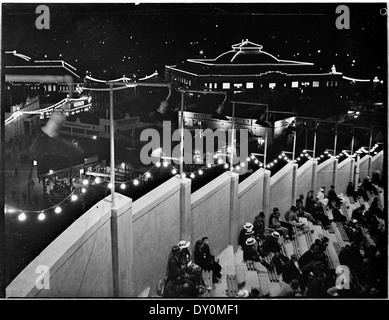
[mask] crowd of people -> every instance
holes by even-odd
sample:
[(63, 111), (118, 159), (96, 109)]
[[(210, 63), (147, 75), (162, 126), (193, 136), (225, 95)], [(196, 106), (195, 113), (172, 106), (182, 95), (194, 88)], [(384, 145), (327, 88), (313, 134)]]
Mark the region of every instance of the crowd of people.
[[(377, 181), (382, 182), (376, 173), (374, 184), (368, 176), (359, 187), (358, 193), (354, 194), (353, 186), (349, 187), (346, 195), (338, 194), (332, 184), (327, 194), (322, 186), (314, 198), (314, 191), (309, 191), (304, 206), (304, 195), (300, 195), (295, 205), (285, 212), (285, 220), (281, 220), (279, 208), (275, 207), (269, 217), (268, 228), (265, 227), (265, 214), (261, 211), (252, 223), (246, 221), (239, 235), (239, 245), (243, 248), (243, 261), (257, 261), (263, 265), (269, 270), (275, 270), (281, 281), (281, 291), (278, 297), (309, 297), (313, 298), (344, 297), (374, 297), (385, 293), (385, 259), (387, 245), (385, 235), (386, 218), (379, 206), (379, 200), (375, 196), (368, 210), (362, 205), (353, 211), (351, 221), (342, 213), (340, 209), (345, 200), (345, 195), (359, 197), (368, 192), (372, 195), (378, 195)], [(316, 239), (309, 249), (299, 259), (294, 253), (289, 257), (284, 255), (278, 238), (283, 235), (285, 239), (293, 239), (293, 225), (297, 228), (304, 227), (298, 217), (303, 217), (315, 224), (320, 225), (325, 229), (332, 221), (342, 222), (351, 244), (344, 245), (339, 254), (340, 265), (336, 269), (332, 268), (326, 251), (329, 241), (327, 237)], [(367, 243), (365, 236), (366, 231), (374, 241), (374, 245)], [(325, 211), (330, 209), (333, 216), (330, 220)], [(265, 258), (271, 253), (272, 258), (269, 264)], [(252, 297), (252, 293), (247, 293), (246, 297)]]
[(208, 237), (204, 237), (200, 240), (196, 241), (193, 256), (189, 249), (190, 245), (189, 241), (182, 240), (171, 248), (171, 253), (168, 261), (166, 281), (164, 285), (163, 292), (163, 297), (197, 297), (206, 291), (211, 289), (205, 282), (202, 275), (203, 270), (208, 271), (212, 271), (213, 283), (217, 283), (221, 277), (221, 267), (218, 260), (211, 253)]
[[(342, 213), (341, 206), (345, 204), (346, 196), (355, 197), (374, 196), (380, 194), (377, 182), (382, 183), (380, 177), (374, 174), (374, 184), (368, 176), (362, 184), (361, 182), (356, 192), (351, 182), (345, 195), (337, 193), (333, 184), (327, 194), (324, 187), (320, 187), (315, 197), (313, 189), (308, 192), (306, 198), (300, 194), (295, 204), (286, 211), (282, 220), (279, 208), (273, 207), (266, 227), (266, 214), (260, 211), (253, 222), (246, 222), (239, 234), (238, 242), (243, 252), (243, 262), (258, 262), (271, 272), (276, 272), (282, 289), (277, 297), (301, 297), (318, 298), (341, 297), (376, 297), (385, 292), (385, 262), (387, 243), (385, 235), (386, 218), (377, 197), (373, 199), (368, 209), (362, 204), (353, 211), (350, 219)], [(217, 283), (221, 277), (221, 267), (218, 260), (211, 253), (208, 237), (204, 237), (195, 243), (193, 256), (189, 251), (190, 243), (184, 240), (172, 247), (168, 265), (168, 274), (163, 296), (170, 297), (197, 297), (208, 289), (202, 277), (202, 270), (212, 270), (213, 282)], [(292, 240), (297, 236), (296, 231), (305, 229), (307, 221), (327, 229), (332, 221), (341, 222), (350, 242), (341, 248), (338, 256), (340, 265), (334, 268), (327, 249), (331, 239), (325, 236), (316, 240), (304, 254), (300, 256), (293, 254), (288, 258), (279, 237), (283, 236), (286, 241)], [(252, 288), (251, 292), (247, 290), (239, 290), (238, 297), (259, 297), (259, 288)], [(366, 240), (365, 234), (368, 233), (373, 243)], [(330, 219), (327, 213), (328, 209), (333, 213)]]

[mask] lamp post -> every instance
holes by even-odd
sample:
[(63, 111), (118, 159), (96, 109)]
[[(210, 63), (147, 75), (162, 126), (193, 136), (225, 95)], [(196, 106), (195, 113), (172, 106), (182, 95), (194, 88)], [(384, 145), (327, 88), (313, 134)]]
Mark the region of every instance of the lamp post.
[(232, 125), (231, 142), (231, 146), (230, 163), (230, 171), (232, 174), (233, 170), (233, 158), (235, 141), (235, 132), (234, 134), (235, 126), (235, 101), (233, 101), (232, 104)]

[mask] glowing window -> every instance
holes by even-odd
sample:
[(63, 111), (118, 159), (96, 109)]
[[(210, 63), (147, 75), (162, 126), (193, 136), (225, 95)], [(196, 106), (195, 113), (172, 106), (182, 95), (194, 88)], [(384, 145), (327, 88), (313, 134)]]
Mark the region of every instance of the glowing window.
[(298, 88), (298, 81), (292, 81), (291, 86), (293, 88)]
[(249, 89), (253, 89), (254, 87), (254, 83), (252, 82), (247, 82), (246, 84), (246, 88)]
[(269, 87), (270, 89), (274, 89), (276, 87), (276, 83), (269, 83)]
[(230, 83), (223, 83), (222, 88), (225, 89), (230, 89)]
[(319, 81), (313, 81), (312, 86), (315, 87), (319, 87)]

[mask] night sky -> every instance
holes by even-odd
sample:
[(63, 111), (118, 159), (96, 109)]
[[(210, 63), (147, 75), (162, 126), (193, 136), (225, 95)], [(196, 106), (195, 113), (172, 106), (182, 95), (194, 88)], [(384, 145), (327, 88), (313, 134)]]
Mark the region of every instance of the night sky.
[(91, 71), (93, 76), (110, 79), (124, 75), (135, 75), (142, 77), (157, 70), (162, 76), (165, 65), (178, 63), (188, 58), (215, 58), (220, 54), (231, 49), (231, 45), (246, 39), (264, 46), (264, 50), (282, 59), (314, 62), (324, 72), (328, 72), (333, 64), (347, 76), (362, 78), (372, 78), (377, 75), (380, 79), (386, 79), (387, 47), (387, 17), (380, 14), (380, 9), (385, 8), (386, 3), (344, 3), (350, 8), (350, 30), (337, 30), (335, 23), (338, 16), (335, 12), (338, 3), (309, 4), (305, 3), (269, 3), (265, 4), (251, 3), (222, 3), (178, 4), (166, 3), (142, 4), (136, 5), (132, 3), (122, 4), (75, 3), (61, 4), (48, 3), (51, 15), (50, 30), (38, 30), (35, 26), (35, 21), (38, 16), (35, 12), (36, 4), (3, 4), (3, 50), (16, 50), (35, 59), (63, 59), (76, 67), (82, 77), (86, 70)]

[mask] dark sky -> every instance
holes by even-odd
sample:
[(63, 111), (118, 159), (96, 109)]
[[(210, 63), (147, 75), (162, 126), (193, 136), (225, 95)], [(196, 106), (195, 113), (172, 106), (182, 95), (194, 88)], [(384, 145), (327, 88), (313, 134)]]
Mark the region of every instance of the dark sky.
[(118, 76), (136, 74), (142, 77), (156, 70), (163, 74), (164, 65), (177, 63), (188, 58), (215, 58), (220, 54), (231, 49), (231, 45), (246, 39), (264, 46), (264, 50), (282, 59), (311, 61), (328, 72), (333, 63), (345, 75), (363, 78), (371, 78), (377, 75), (382, 79), (386, 79), (387, 47), (387, 17), (380, 14), (380, 10), (387, 5), (383, 3), (344, 3), (350, 8), (350, 30), (338, 30), (335, 24), (336, 18), (340, 15), (335, 13), (338, 3), (278, 3), (273, 4), (231, 3), (174, 4), (170, 3), (140, 4), (118, 4), (76, 3), (60, 4), (48, 3), (51, 15), (50, 30), (38, 30), (35, 26), (35, 21), (38, 16), (35, 12), (36, 4), (3, 4), (3, 50), (16, 50), (35, 59), (63, 59), (77, 67), (83, 76), (88, 69), (95, 76), (106, 78)]

